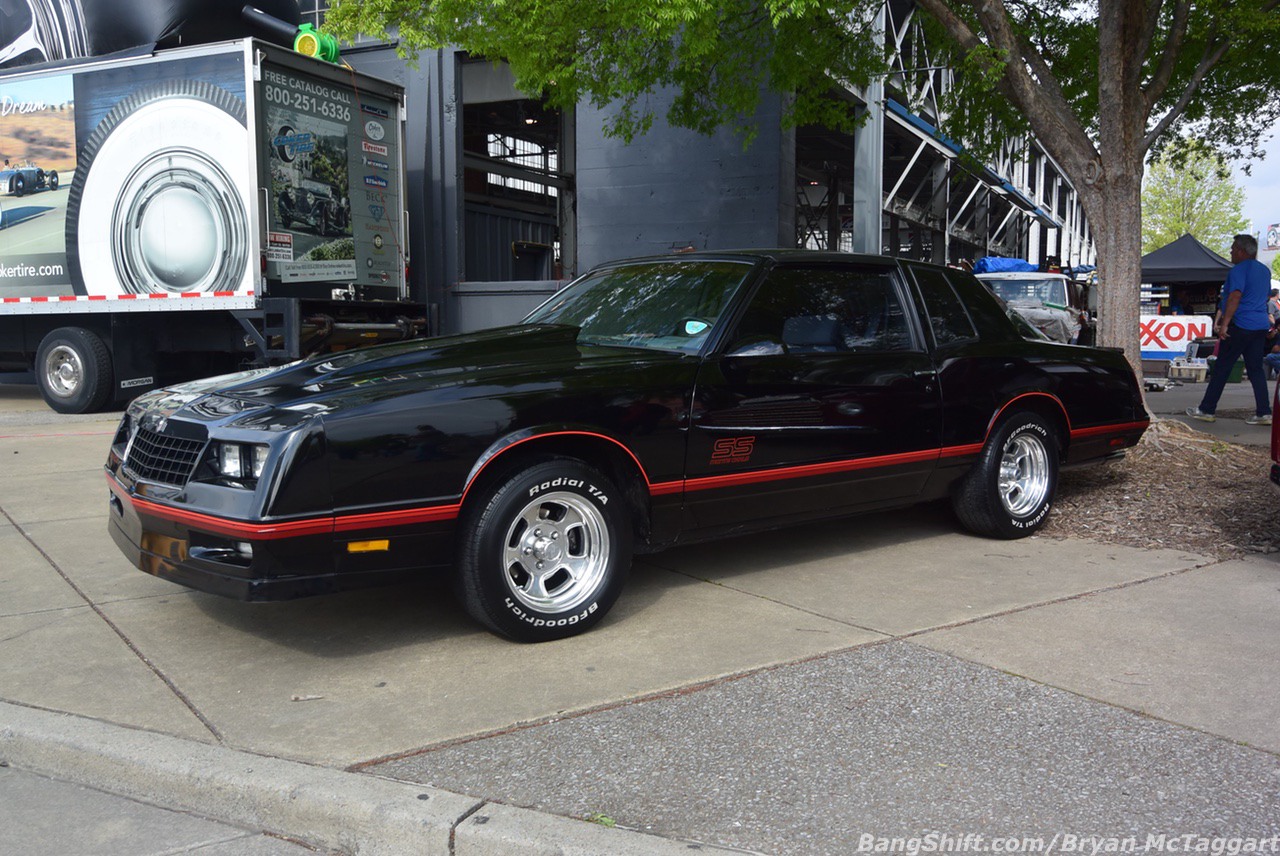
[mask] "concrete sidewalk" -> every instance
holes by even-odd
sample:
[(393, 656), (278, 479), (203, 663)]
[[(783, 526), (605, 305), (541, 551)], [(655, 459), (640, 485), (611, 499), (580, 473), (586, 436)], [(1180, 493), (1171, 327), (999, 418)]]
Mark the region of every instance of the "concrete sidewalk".
[[(448, 853), (660, 853), (688, 849), (688, 841), (769, 853), (847, 853), (863, 837), (925, 834), (1280, 835), (1280, 680), (1280, 564), (1273, 555), (1223, 563), (1174, 550), (1148, 551), (1073, 540), (988, 541), (964, 535), (941, 506), (799, 528), (641, 557), (616, 610), (590, 635), (532, 647), (503, 642), (469, 625), (438, 582), (279, 604), (247, 605), (193, 593), (135, 571), (106, 536), (101, 464), (117, 417), (56, 417), (31, 393), (0, 386), (0, 694), (0, 753), (26, 782), (33, 773), (212, 819), (238, 837), (263, 830), (343, 853), (401, 852), (402, 834), (419, 834), (415, 851)], [(1147, 396), (1156, 412), (1188, 406), (1173, 399), (1200, 395), (1185, 388)], [(48, 814), (75, 815), (52, 788)]]
[(76, 853), (92, 853), (101, 856), (148, 856), (152, 854), (198, 853), (204, 856), (300, 856), (315, 851), (303, 845), (188, 814), (176, 812), (8, 767), (0, 768), (0, 822), (7, 845), (27, 856), (64, 856)]

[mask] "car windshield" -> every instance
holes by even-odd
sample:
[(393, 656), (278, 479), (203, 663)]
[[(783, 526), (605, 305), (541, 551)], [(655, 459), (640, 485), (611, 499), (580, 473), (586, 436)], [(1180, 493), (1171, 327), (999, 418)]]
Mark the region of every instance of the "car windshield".
[(580, 328), (579, 343), (623, 347), (636, 347), (692, 353), (698, 352), (730, 300), (752, 269), (750, 262), (692, 261), (656, 262), (620, 266), (591, 273), (568, 286), (524, 319), (526, 323), (564, 324)]
[(1066, 308), (1068, 304), (1065, 281), (1058, 278), (1044, 278), (1042, 279), (1009, 279), (987, 280), (988, 285), (1002, 298), (1011, 303), (1035, 303)]

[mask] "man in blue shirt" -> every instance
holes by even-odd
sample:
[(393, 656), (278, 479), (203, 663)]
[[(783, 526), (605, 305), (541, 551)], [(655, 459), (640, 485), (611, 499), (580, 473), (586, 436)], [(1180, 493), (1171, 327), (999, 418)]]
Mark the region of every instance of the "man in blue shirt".
[(1228, 378), (1238, 359), (1242, 356), (1255, 396), (1256, 414), (1244, 420), (1249, 424), (1270, 425), (1272, 418), (1263, 360), (1270, 323), (1268, 304), (1270, 289), (1270, 273), (1266, 266), (1256, 260), (1257, 240), (1251, 235), (1235, 235), (1231, 249), (1232, 267), (1224, 284), (1222, 310), (1214, 330), (1219, 339), (1218, 356), (1200, 406), (1187, 409), (1186, 414), (1203, 421), (1214, 422), (1217, 405)]

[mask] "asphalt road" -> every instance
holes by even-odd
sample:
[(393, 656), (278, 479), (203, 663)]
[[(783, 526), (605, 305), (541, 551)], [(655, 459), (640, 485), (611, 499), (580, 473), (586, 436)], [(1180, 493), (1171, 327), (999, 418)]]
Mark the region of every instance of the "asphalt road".
[[(231, 838), (264, 829), (324, 844), (318, 819), (269, 822), (226, 800), (227, 785), (200, 786), (215, 761), (185, 762), (174, 781), (134, 774), (112, 754), (121, 740), (166, 753), (216, 749), (248, 769), (284, 758), (305, 776), (347, 770), (346, 780), (420, 782), (483, 805), (455, 828), (459, 843), (524, 807), (546, 822), (475, 853), (658, 853), (664, 841), (694, 841), (769, 853), (847, 854), (876, 839), (951, 835), (951, 851), (990, 852), (995, 837), (1064, 852), (1087, 836), (1134, 837), (1138, 850), (1174, 853), (1184, 838), (1260, 840), (1280, 833), (1280, 556), (1223, 562), (1172, 550), (1150, 551), (1077, 540), (988, 541), (961, 533), (945, 507), (932, 506), (677, 549), (639, 559), (617, 608), (590, 634), (534, 647), (507, 643), (471, 626), (438, 582), (279, 604), (246, 605), (191, 592), (133, 570), (107, 538), (101, 465), (117, 416), (61, 417), (46, 411), (30, 389), (0, 385), (0, 700), (34, 712), (61, 711), (98, 730), (75, 751), (108, 760), (102, 780), (77, 780), (140, 802), (212, 816)], [(558, 818), (604, 817), (658, 837), (572, 847), (575, 831), (622, 834)], [(355, 825), (381, 815), (344, 800), (331, 811)], [(0, 743), (22, 758), (41, 758), (39, 748), (8, 743), (0, 720)], [(176, 781), (194, 783), (194, 800), (175, 807)], [(14, 763), (24, 774), (59, 775)], [(50, 796), (51, 815), (67, 808)]]

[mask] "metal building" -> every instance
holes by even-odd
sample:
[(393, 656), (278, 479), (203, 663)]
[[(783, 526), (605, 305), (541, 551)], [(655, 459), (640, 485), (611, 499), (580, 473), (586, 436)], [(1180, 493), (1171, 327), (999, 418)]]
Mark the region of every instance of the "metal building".
[[(1075, 265), (1094, 263), (1094, 247), (1078, 196), (1053, 160), (1033, 140), (1007, 146), (997, 161), (979, 169), (967, 166), (956, 145), (938, 133), (940, 98), (951, 82), (951, 71), (933, 62), (911, 0), (887, 0), (879, 20), (895, 61), (895, 72), (867, 91), (847, 92), (848, 100), (868, 115), (853, 135), (814, 126), (783, 129), (781, 97), (766, 94), (757, 112), (758, 135), (747, 148), (731, 131), (705, 136), (657, 121), (650, 132), (630, 145), (601, 132), (609, 113), (584, 104), (564, 114), (518, 92), (506, 66), (448, 49), (422, 55), (415, 69), (396, 57), (393, 44), (359, 44), (343, 53), (360, 70), (401, 82), (407, 89), (412, 281), (418, 297), (435, 306), (438, 332), (462, 331), (515, 321), (567, 279), (605, 260), (693, 248), (802, 247), (888, 254), (956, 264), (990, 254)], [(653, 97), (661, 116), (661, 92)]]

